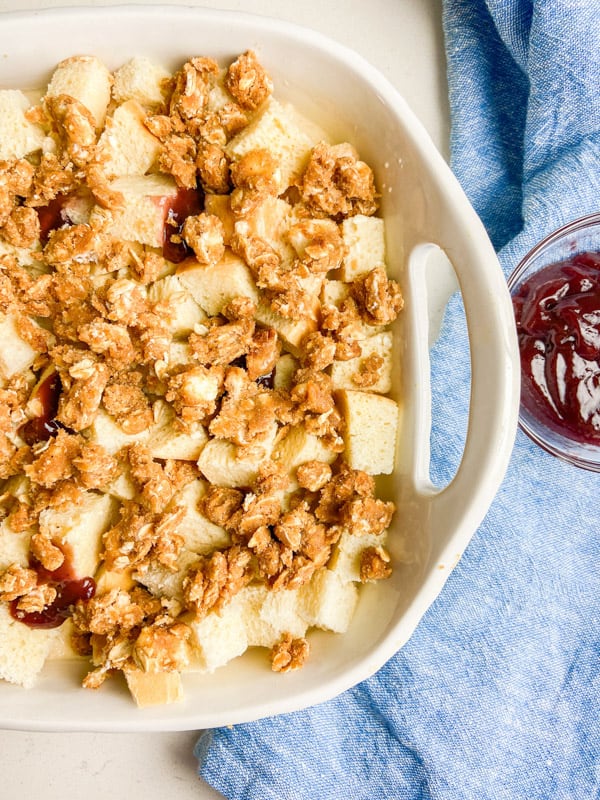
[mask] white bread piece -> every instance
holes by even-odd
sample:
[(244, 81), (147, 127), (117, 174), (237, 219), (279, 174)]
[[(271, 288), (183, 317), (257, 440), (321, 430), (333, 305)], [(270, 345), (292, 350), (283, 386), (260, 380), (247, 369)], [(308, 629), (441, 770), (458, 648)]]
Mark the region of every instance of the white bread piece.
[(153, 108), (164, 103), (165, 96), (162, 86), (172, 75), (163, 66), (145, 57), (138, 56), (133, 58), (114, 71), (112, 92), (114, 100), (120, 104), (132, 99), (136, 101), (145, 107)]
[(144, 124), (146, 113), (137, 100), (130, 99), (116, 108), (111, 116), (106, 119), (106, 124), (97, 144), (97, 155), (100, 159), (104, 173), (110, 178), (127, 175), (144, 175), (152, 168), (157, 160), (162, 148), (161, 142), (151, 134)]
[[(9, 378), (18, 373), (22, 372), (30, 367), (38, 354), (18, 333), (13, 315), (0, 315), (0, 341), (2, 345), (0, 349), (0, 372), (5, 378)], [(37, 325), (32, 319), (32, 324)]]
[(12, 89), (0, 90), (0, 159), (5, 160), (19, 159), (29, 154), (44, 148), (47, 139), (42, 127), (27, 120), (25, 113), (31, 106), (31, 102), (21, 91)]
[(83, 661), (86, 657), (79, 654), (74, 650), (71, 642), (72, 640), (73, 626), (71, 618), (67, 618), (56, 630), (56, 636), (52, 638), (50, 648), (47, 656), (47, 660), (66, 659), (74, 659)]
[(268, 243), (279, 256), (284, 267), (293, 263), (295, 259), (295, 251), (286, 237), (290, 226), (291, 207), (285, 200), (272, 196), (266, 196), (258, 205), (245, 215), (243, 219), (236, 222), (234, 228), (235, 232), (242, 236), (255, 236)]
[[(316, 311), (314, 316), (304, 318), (297, 320), (290, 319), (275, 312), (271, 309), (267, 302), (263, 300), (258, 303), (255, 319), (265, 326), (273, 328), (278, 334), (283, 341), (289, 351), (297, 357), (300, 353), (300, 344), (305, 337), (316, 330), (318, 326), (317, 322)], [(318, 298), (315, 298), (315, 308), (318, 304)]]
[[(341, 304), (350, 295), (350, 285), (339, 280), (325, 279), (321, 292), (321, 303), (323, 307), (332, 306), (339, 308)], [(346, 329), (352, 338), (359, 341), (375, 334), (383, 330), (383, 326), (369, 325), (358, 318), (353, 324), (351, 330)]]
[(184, 431), (176, 426), (176, 416), (169, 404), (161, 400), (157, 400), (153, 406), (155, 424), (148, 429), (148, 447), (153, 458), (164, 459), (186, 460), (193, 461), (198, 459), (208, 439), (208, 434), (200, 422), (191, 423), (188, 430)]
[(230, 201), (230, 196), (227, 194), (223, 195), (215, 194), (205, 194), (204, 210), (208, 214), (216, 215), (220, 220), (223, 226), (223, 240), (225, 245), (229, 246), (232, 237), (235, 229), (236, 218), (231, 210)]
[(67, 511), (59, 511), (49, 508), (42, 511), (39, 518), (41, 531), (47, 531), (54, 542), (67, 546), (69, 553), (69, 561), (75, 575), (80, 578), (94, 575), (99, 565), (102, 548), (102, 535), (112, 523), (117, 505), (115, 499), (108, 494), (97, 494), (85, 491), (81, 493), (76, 505)]
[[(7, 255), (14, 257), (19, 265), (28, 268), (28, 272), (34, 272), (37, 274), (42, 274), (38, 264), (34, 260), (33, 253), (41, 252), (41, 247), (39, 239), (33, 244), (31, 248), (18, 247), (0, 239), (0, 256)], [(1, 118), (0, 116), (0, 131), (1, 129)]]
[(0, 679), (29, 688), (33, 686), (51, 650), (53, 643), (57, 636), (57, 629), (33, 629), (11, 617), (8, 603), (0, 602)]
[(251, 274), (245, 262), (230, 250), (226, 249), (224, 254), (220, 261), (213, 265), (201, 266), (194, 260), (187, 260), (181, 264), (177, 271), (177, 276), (181, 283), (190, 293), (194, 299), (210, 317), (220, 313), (224, 306), (236, 297), (247, 297), (256, 302), (259, 298), (259, 293)]
[(345, 458), (351, 468), (364, 471), (371, 475), (384, 474), (391, 474), (394, 468), (395, 454), (399, 422), (399, 408), (397, 403), (391, 398), (369, 392), (342, 390), (339, 395), (341, 409), (346, 425), (346, 443)]
[(137, 442), (146, 442), (149, 437), (149, 428), (136, 434), (128, 434), (122, 431), (111, 416), (104, 409), (100, 408), (89, 430), (90, 440), (98, 444), (101, 444), (110, 455), (114, 455), (124, 447)]
[(386, 394), (392, 389), (392, 356), (393, 338), (391, 332), (385, 331), (360, 341), (361, 356), (345, 361), (334, 361), (331, 367), (331, 376), (334, 389), (351, 389), (362, 390), (354, 381), (353, 376), (359, 373), (361, 362), (373, 354), (380, 356), (383, 360), (377, 381), (373, 384), (363, 388), (371, 392)]
[(182, 547), (177, 559), (177, 571), (172, 571), (157, 563), (135, 572), (133, 576), (137, 582), (143, 585), (154, 595), (158, 597), (174, 598), (182, 601), (183, 591), (183, 582), (189, 569), (198, 559), (198, 555)]
[(90, 224), (99, 226), (108, 234), (115, 238), (137, 242), (162, 249), (166, 214), (169, 201), (177, 195), (177, 185), (170, 176), (155, 174), (150, 175), (128, 175), (117, 178), (110, 182), (110, 189), (121, 194), (123, 198), (122, 205), (110, 211), (95, 206), (90, 216)]
[(288, 432), (277, 444), (272, 453), (273, 460), (284, 466), (288, 473), (294, 476), (298, 467), (306, 462), (314, 460), (332, 464), (338, 454), (324, 446), (321, 439), (307, 431), (302, 424), (288, 428)]
[(0, 524), (0, 573), (12, 564), (16, 564), (27, 568), (29, 559), (29, 547), (31, 535), (31, 531), (21, 531), (17, 532), (13, 530), (5, 518)]
[(336, 573), (324, 567), (316, 571), (310, 582), (302, 586), (298, 591), (298, 611), (310, 626), (314, 626), (339, 633), (345, 633), (349, 626), (357, 604), (358, 592), (356, 585), (351, 582), (343, 582)]
[(360, 555), (366, 547), (378, 547), (384, 545), (386, 540), (386, 534), (377, 535), (373, 534), (357, 535), (344, 532), (335, 546), (328, 564), (328, 568), (335, 573), (343, 583), (352, 582), (360, 582)]
[(114, 497), (121, 502), (134, 499), (137, 493), (137, 489), (131, 477), (129, 469), (125, 466), (124, 470), (106, 487), (106, 492)]
[(307, 629), (308, 625), (306, 621), (298, 612), (298, 590), (284, 589), (277, 591), (272, 591), (263, 585), (245, 587), (235, 598), (245, 627), (248, 642), (248, 646), (273, 647), (280, 639), (283, 633), (289, 633), (295, 638), (303, 636)]
[(296, 358), (289, 353), (284, 353), (277, 361), (275, 369), (274, 380), (274, 387), (276, 390), (281, 389), (288, 389), (291, 387), (293, 374), (294, 374), (298, 367), (298, 362)]
[(264, 457), (238, 458), (237, 454), (238, 448), (230, 442), (222, 439), (210, 439), (204, 448), (197, 462), (198, 467), (206, 479), (216, 486), (233, 488), (250, 486), (256, 480), (260, 465), (269, 458), (275, 438), (275, 429), (272, 436), (260, 444), (264, 449)]
[(198, 503), (206, 491), (206, 485), (204, 481), (197, 479), (187, 484), (175, 497), (171, 503), (174, 508), (181, 507), (185, 509), (185, 514), (177, 526), (177, 533), (184, 538), (183, 547), (194, 553), (207, 554), (230, 545), (231, 541), (230, 535), (221, 527), (208, 520), (198, 509)]
[(173, 703), (183, 699), (183, 691), (180, 673), (176, 671), (166, 672), (145, 672), (137, 668), (128, 667), (124, 672), (128, 688), (138, 708), (142, 708)]
[(269, 151), (279, 165), (279, 194), (286, 190), (290, 185), (299, 179), (307, 164), (311, 150), (322, 138), (312, 125), (288, 105), (283, 105), (272, 98), (265, 105), (264, 110), (260, 113), (239, 133), (227, 144), (226, 151), (234, 161), (253, 150), (264, 149)]
[(341, 227), (342, 237), (345, 248), (345, 252), (340, 271), (340, 275), (343, 281), (351, 281), (377, 267), (385, 266), (385, 233), (384, 222), (382, 218), (358, 214), (343, 220)]
[(125, 570), (117, 571), (108, 569), (104, 562), (99, 567), (94, 577), (96, 585), (96, 594), (99, 595), (109, 592), (115, 589), (119, 589), (127, 591), (134, 587), (134, 582), (130, 570)]
[(173, 336), (187, 336), (194, 329), (194, 325), (205, 320), (207, 315), (184, 286), (177, 275), (169, 275), (153, 283), (149, 288), (148, 299), (153, 304), (160, 303), (161, 308), (165, 313), (164, 318)]
[(186, 671), (212, 672), (245, 652), (248, 646), (248, 642), (245, 626), (236, 596), (220, 613), (212, 612), (199, 621), (189, 623), (192, 632), (190, 654), (190, 664)]
[(91, 113), (96, 125), (97, 130), (101, 129), (104, 123), (111, 94), (112, 76), (108, 69), (97, 57), (84, 55), (70, 57), (59, 63), (52, 76), (46, 92), (46, 97), (55, 97), (59, 95), (67, 95), (77, 100)]

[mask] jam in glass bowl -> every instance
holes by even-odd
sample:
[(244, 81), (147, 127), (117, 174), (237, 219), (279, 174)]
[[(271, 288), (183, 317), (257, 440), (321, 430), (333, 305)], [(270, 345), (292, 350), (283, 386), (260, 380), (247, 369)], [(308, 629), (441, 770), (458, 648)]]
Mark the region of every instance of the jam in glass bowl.
[(522, 429), (542, 448), (574, 465), (600, 472), (600, 212), (576, 220), (555, 231), (534, 247), (524, 258), (508, 280), (515, 314), (521, 361), (521, 400), (519, 422)]

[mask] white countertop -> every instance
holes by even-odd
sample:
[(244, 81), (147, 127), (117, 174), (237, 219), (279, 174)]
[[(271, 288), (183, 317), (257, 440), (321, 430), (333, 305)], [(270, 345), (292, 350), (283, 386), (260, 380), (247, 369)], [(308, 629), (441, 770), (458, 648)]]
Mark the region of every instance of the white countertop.
[[(212, 800), (221, 797), (197, 777), (193, 747), (199, 732), (151, 734), (118, 734), (40, 733), (0, 731), (1, 798), (37, 798), (60, 800), (71, 796), (94, 800), (131, 797), (155, 800), (171, 797), (175, 800)], [(443, 154), (447, 155), (448, 115), (441, 27), (441, 0), (288, 0), (188, 0), (180, 5), (236, 10), (274, 16), (316, 29), (359, 52), (385, 75), (400, 90)], [(111, 1), (79, 3), (74, 0), (0, 0), (0, 12), (83, 5), (118, 5)], [(163, 0), (153, 4), (168, 5), (170, 0)]]

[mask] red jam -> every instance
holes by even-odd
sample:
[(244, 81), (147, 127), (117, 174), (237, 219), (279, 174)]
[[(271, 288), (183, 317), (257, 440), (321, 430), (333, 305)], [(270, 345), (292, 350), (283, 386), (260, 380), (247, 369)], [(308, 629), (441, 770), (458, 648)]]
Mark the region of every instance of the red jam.
[(64, 212), (64, 208), (68, 195), (59, 195), (53, 199), (45, 206), (36, 208), (40, 226), (40, 240), (43, 245), (47, 243), (50, 233), (66, 224), (71, 224), (69, 218)]
[(10, 607), (11, 615), (16, 619), (32, 628), (41, 628), (45, 629), (59, 627), (71, 613), (71, 608), (77, 601), (90, 599), (94, 596), (96, 589), (95, 581), (90, 577), (78, 578), (74, 572), (66, 552), (65, 559), (61, 567), (53, 571), (46, 570), (39, 562), (32, 560), (30, 567), (36, 570), (40, 582), (49, 584), (55, 588), (57, 593), (54, 601), (40, 612), (24, 612), (17, 609), (18, 599), (13, 601)]
[(19, 429), (19, 433), (25, 442), (30, 446), (47, 440), (56, 434), (60, 425), (55, 419), (58, 409), (62, 385), (58, 373), (54, 372), (47, 377), (39, 386), (36, 391), (36, 397), (40, 402), (42, 409), (41, 415), (33, 418), (24, 423)]
[(522, 375), (521, 401), (524, 408), (533, 416), (552, 429), (565, 433), (578, 442), (596, 445), (600, 443), (600, 252), (585, 252), (544, 268), (524, 282), (513, 297), (521, 357)]
[(190, 254), (190, 250), (184, 241), (172, 241), (173, 236), (180, 237), (184, 222), (188, 216), (197, 215), (203, 210), (203, 195), (200, 190), (179, 188), (173, 198), (169, 199), (165, 207), (165, 223), (163, 235), (163, 256), (168, 260), (174, 263), (180, 263)]

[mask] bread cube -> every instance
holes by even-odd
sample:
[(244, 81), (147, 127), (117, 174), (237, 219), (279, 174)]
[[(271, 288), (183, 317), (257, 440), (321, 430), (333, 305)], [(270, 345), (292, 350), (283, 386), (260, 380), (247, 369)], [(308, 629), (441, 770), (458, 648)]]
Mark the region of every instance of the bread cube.
[(198, 559), (198, 555), (182, 547), (177, 559), (177, 569), (173, 571), (155, 562), (150, 566), (144, 566), (143, 570), (136, 571), (133, 576), (137, 582), (143, 585), (154, 595), (158, 597), (174, 598), (178, 600), (182, 600), (183, 590), (183, 582), (189, 569)]
[(161, 309), (165, 314), (164, 318), (173, 336), (188, 336), (196, 324), (206, 319), (206, 314), (194, 299), (176, 275), (169, 275), (153, 283), (149, 288), (148, 299), (154, 305), (159, 304)]
[(8, 603), (0, 602), (0, 678), (12, 683), (28, 688), (33, 686), (49, 654), (57, 634), (57, 629), (33, 629), (11, 617)]
[(248, 646), (248, 641), (242, 615), (235, 597), (220, 613), (212, 612), (199, 621), (190, 623), (190, 627), (192, 631), (191, 646), (191, 655), (189, 671), (211, 672), (227, 663), (232, 659), (244, 653)]
[(305, 168), (312, 148), (322, 137), (316, 138), (316, 131), (302, 117), (289, 106), (283, 105), (271, 98), (265, 106), (264, 110), (251, 121), (248, 125), (227, 144), (227, 153), (233, 160), (237, 160), (250, 151), (263, 148), (270, 152), (280, 167), (280, 176), (279, 195), (293, 183), (299, 179)]
[[(261, 300), (257, 307), (255, 318), (265, 326), (273, 328), (278, 334), (285, 344), (288, 350), (297, 357), (300, 353), (300, 344), (305, 337), (317, 329), (317, 321), (316, 317), (308, 317), (297, 320), (286, 318), (272, 310), (267, 302)], [(317, 297), (315, 302), (318, 303)]]
[(46, 92), (46, 97), (55, 97), (61, 95), (68, 95), (81, 103), (91, 114), (95, 122), (97, 130), (101, 129), (104, 123), (111, 93), (112, 76), (106, 66), (97, 57), (84, 55), (71, 57), (59, 63), (52, 76)]
[(32, 365), (38, 353), (18, 334), (15, 318), (11, 315), (0, 315), (0, 339), (2, 346), (0, 350), (0, 373), (4, 378), (9, 378), (16, 374), (21, 373)]
[(360, 582), (360, 561), (361, 553), (368, 547), (378, 547), (384, 545), (386, 538), (385, 534), (377, 535), (373, 534), (357, 535), (344, 532), (335, 546), (327, 567), (336, 574), (342, 583), (353, 582)]
[(180, 673), (176, 671), (168, 672), (145, 672), (135, 667), (128, 667), (124, 672), (128, 688), (138, 707), (143, 708), (152, 706), (169, 704), (183, 699), (183, 691)]
[(100, 408), (89, 430), (90, 440), (96, 443), (102, 445), (109, 454), (114, 455), (119, 452), (122, 448), (136, 442), (144, 442), (148, 440), (149, 436), (149, 428), (136, 434), (130, 434), (124, 433), (111, 416), (104, 409)]
[(75, 575), (79, 578), (94, 575), (99, 565), (102, 548), (102, 535), (112, 523), (117, 503), (109, 494), (97, 494), (86, 491), (81, 493), (77, 503), (67, 511), (60, 511), (50, 508), (45, 509), (39, 514), (40, 531), (47, 532), (54, 542), (67, 547), (69, 562)]
[(358, 214), (354, 216), (344, 219), (341, 226), (343, 243), (345, 247), (345, 254), (341, 266), (340, 275), (343, 281), (349, 282), (379, 266), (385, 266), (385, 253), (384, 222), (382, 218)]
[(7, 160), (18, 159), (43, 148), (47, 138), (42, 127), (27, 120), (25, 113), (31, 104), (27, 97), (19, 90), (4, 89), (0, 91), (0, 160)]
[(168, 175), (127, 175), (114, 179), (110, 184), (111, 190), (120, 193), (124, 199), (121, 206), (109, 211), (96, 206), (90, 216), (90, 223), (103, 228), (107, 234), (119, 239), (136, 242), (162, 249), (166, 216), (169, 202), (174, 199), (178, 191), (175, 181)]
[(298, 367), (298, 360), (288, 353), (284, 353), (277, 361), (275, 369), (274, 380), (274, 387), (276, 390), (283, 389), (290, 389), (292, 382), (292, 378)]
[(248, 642), (248, 646), (259, 646), (271, 648), (278, 642), (284, 633), (289, 633), (296, 638), (304, 635), (308, 626), (307, 622), (298, 611), (298, 590), (282, 589), (274, 592), (263, 585), (245, 587), (236, 598), (239, 608), (239, 612), (244, 624)]
[(260, 465), (269, 457), (273, 442), (264, 442), (264, 455), (260, 458), (253, 457), (249, 458), (238, 458), (238, 448), (232, 443), (222, 439), (210, 439), (202, 451), (197, 463), (199, 469), (206, 479), (214, 485), (224, 487), (246, 487), (252, 485), (256, 479)]
[(273, 451), (273, 460), (283, 465), (288, 472), (293, 476), (300, 465), (313, 460), (324, 462), (330, 464), (336, 459), (337, 453), (324, 446), (320, 438), (310, 433), (301, 424), (290, 428), (284, 437), (277, 444)]
[(31, 535), (31, 531), (14, 531), (5, 518), (0, 524), (0, 573), (12, 564), (17, 564), (24, 567), (28, 567), (29, 555), (29, 547)]
[(96, 594), (100, 595), (111, 591), (117, 589), (128, 591), (133, 588), (134, 582), (130, 570), (123, 570), (117, 571), (108, 569), (105, 564), (101, 564), (95, 574)]
[(245, 215), (243, 219), (235, 223), (235, 232), (243, 236), (251, 236), (256, 237), (268, 243), (279, 256), (283, 265), (291, 265), (295, 258), (295, 251), (288, 242), (287, 235), (290, 224), (290, 217), (291, 207), (285, 200), (271, 196), (266, 196), (258, 205)]
[(185, 514), (177, 526), (177, 533), (183, 537), (184, 541), (183, 546), (192, 553), (207, 554), (214, 550), (226, 547), (231, 543), (230, 536), (223, 528), (211, 522), (199, 511), (198, 503), (206, 491), (206, 485), (202, 480), (198, 479), (187, 484), (176, 496), (171, 503), (174, 508), (181, 507), (185, 509)]
[(230, 206), (230, 195), (206, 194), (205, 199), (204, 209), (207, 214), (211, 214), (217, 216), (220, 220), (223, 226), (223, 240), (225, 245), (229, 246), (235, 227), (235, 217)]
[(148, 447), (153, 458), (193, 461), (198, 459), (208, 439), (207, 432), (200, 422), (191, 423), (186, 431), (177, 426), (175, 414), (169, 405), (163, 401), (156, 401), (153, 408), (156, 421), (148, 430)]
[(351, 468), (365, 471), (372, 475), (393, 473), (399, 422), (399, 407), (393, 399), (369, 392), (342, 390), (339, 394), (340, 404), (346, 425), (346, 443), (345, 458)]
[(73, 624), (71, 618), (67, 618), (56, 630), (55, 636), (52, 639), (46, 660), (67, 659), (76, 659), (82, 661), (86, 658), (75, 651), (72, 645)]
[(134, 57), (114, 72), (114, 80), (112, 90), (113, 97), (117, 103), (123, 103), (129, 100), (135, 100), (144, 107), (152, 109), (163, 104), (165, 98), (163, 86), (170, 79), (171, 75), (163, 66), (145, 57)]
[(309, 625), (340, 633), (346, 632), (349, 626), (356, 607), (358, 596), (358, 590), (353, 582), (343, 582), (337, 574), (325, 567), (317, 570), (310, 582), (302, 586), (298, 591), (298, 611)]
[(132, 175), (144, 175), (150, 170), (157, 160), (162, 148), (161, 142), (149, 132), (144, 124), (145, 112), (141, 105), (135, 100), (131, 99), (116, 108), (111, 117), (107, 118), (105, 128), (98, 141), (97, 154), (102, 163), (104, 173), (109, 177)]
[(188, 290), (194, 299), (210, 317), (220, 313), (225, 305), (238, 296), (247, 297), (258, 303), (259, 293), (249, 270), (245, 262), (230, 250), (226, 250), (220, 261), (213, 265), (202, 266), (192, 259), (182, 262), (177, 271), (177, 276), (182, 285)]
[[(350, 296), (350, 284), (337, 280), (325, 279), (321, 292), (321, 302), (323, 307), (332, 306), (339, 308), (343, 302)], [(370, 325), (359, 318), (352, 322), (350, 327), (345, 326), (345, 331), (346, 335), (355, 340), (361, 340), (374, 335), (382, 330), (383, 326)]]
[[(37, 269), (37, 265), (34, 260), (33, 254), (41, 251), (41, 247), (39, 241), (30, 248), (18, 247), (0, 239), (0, 256), (8, 255), (15, 258), (19, 266), (27, 267), (30, 272), (36, 271), (36, 274), (41, 274)], [(0, 131), (1, 129), (1, 116), (0, 118)]]
[[(371, 337), (360, 340), (361, 356), (345, 361), (334, 361), (331, 367), (331, 376), (334, 389), (364, 389), (370, 392), (385, 394), (390, 391), (392, 384), (392, 348), (393, 340), (391, 332), (387, 331), (372, 335)], [(383, 362), (378, 372), (376, 383), (364, 387), (358, 386), (353, 377), (360, 373), (361, 364), (371, 355), (376, 355), (382, 358)]]

